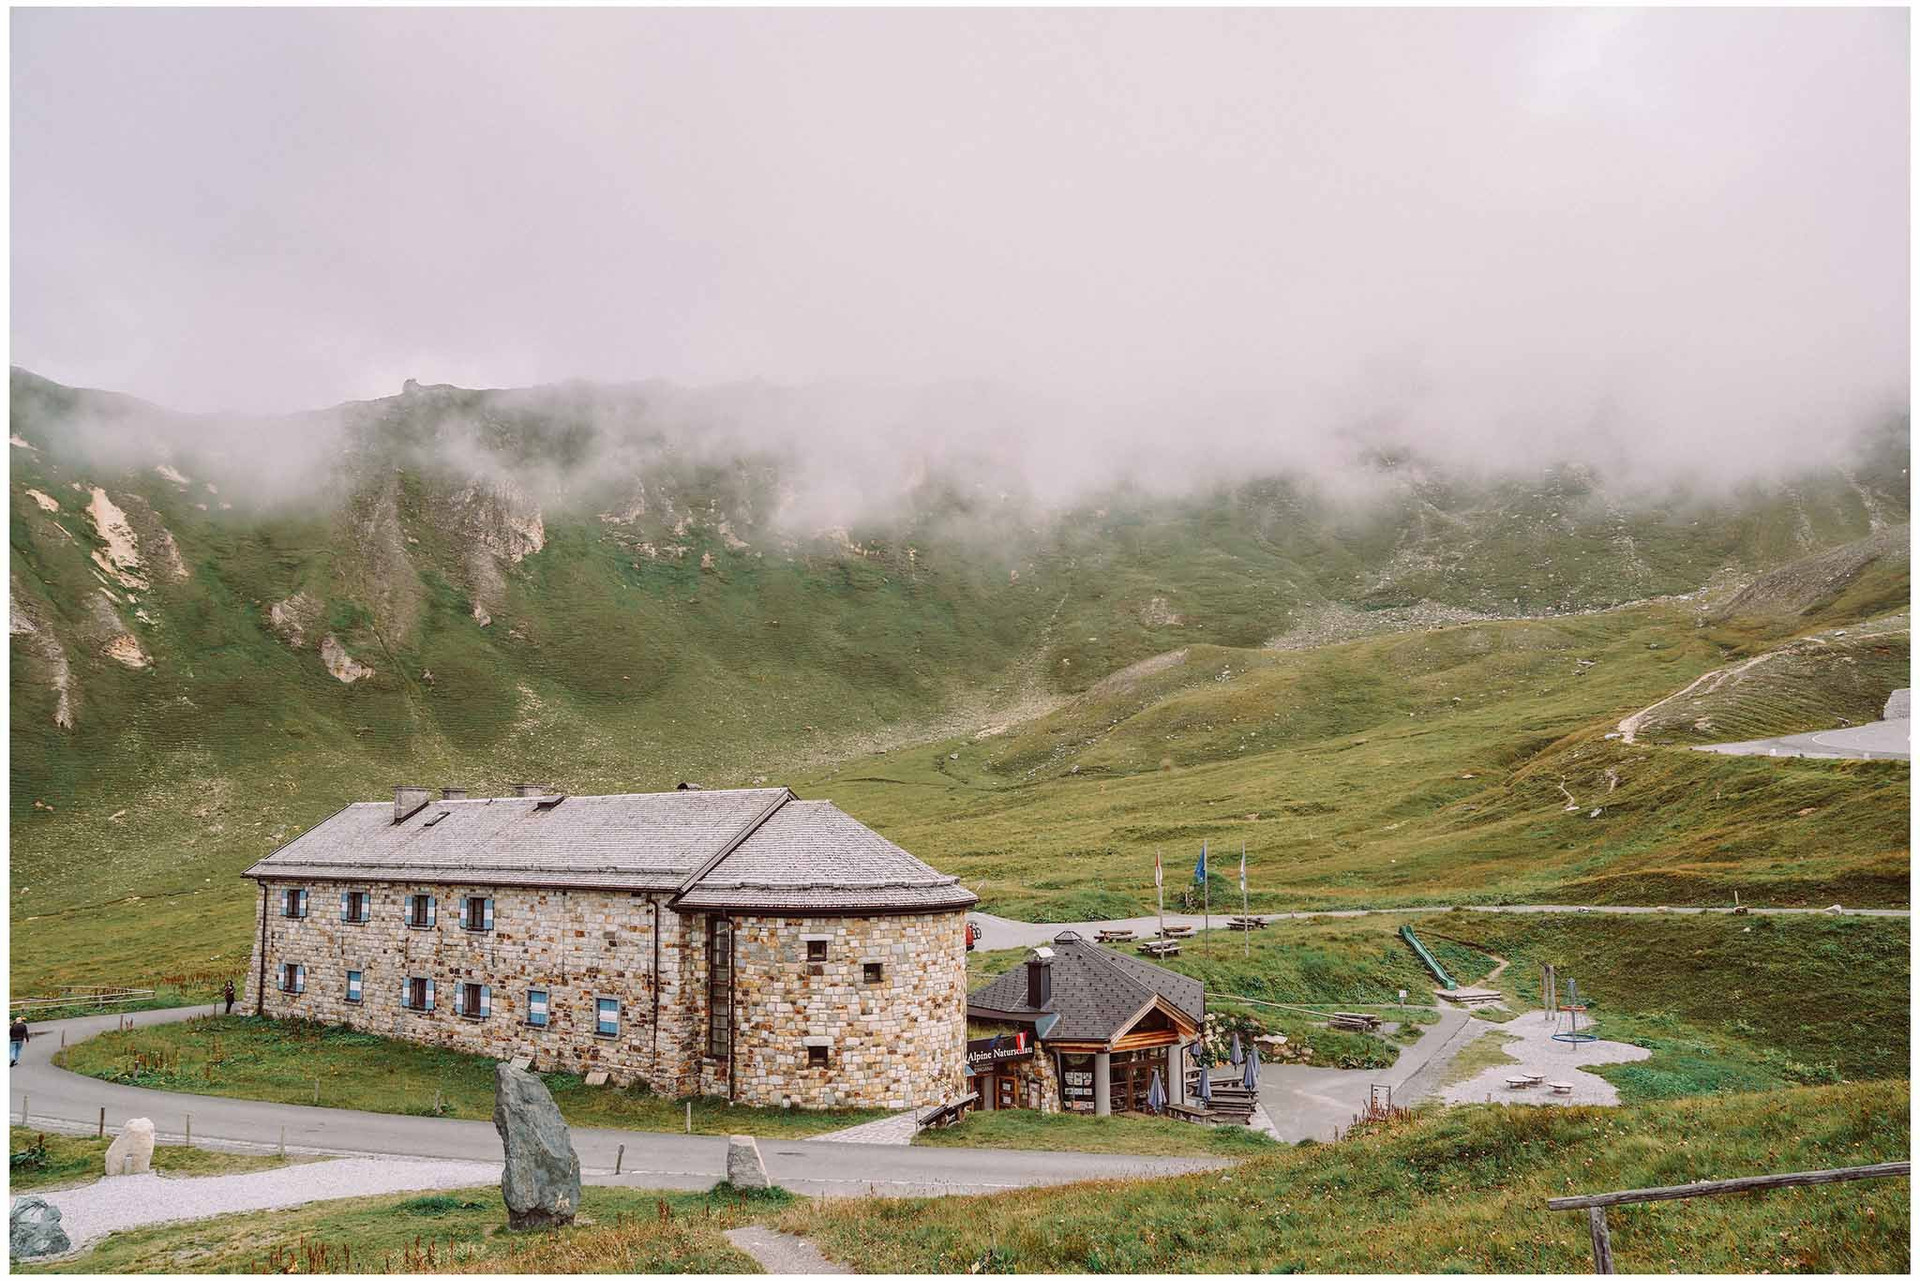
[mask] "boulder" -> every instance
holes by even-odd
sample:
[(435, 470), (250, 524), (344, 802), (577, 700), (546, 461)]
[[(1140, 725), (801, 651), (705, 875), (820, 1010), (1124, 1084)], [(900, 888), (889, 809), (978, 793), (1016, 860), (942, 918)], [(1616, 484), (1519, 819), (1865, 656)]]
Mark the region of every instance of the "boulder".
[(111, 1143), (105, 1155), (105, 1175), (110, 1176), (134, 1175), (149, 1173), (155, 1144), (153, 1122), (147, 1118), (135, 1118), (128, 1121), (122, 1132)]
[(505, 1153), (502, 1188), (510, 1229), (537, 1229), (568, 1224), (573, 1221), (581, 1200), (580, 1163), (570, 1141), (569, 1130), (545, 1086), (537, 1076), (503, 1061), (496, 1066), (495, 1126), (502, 1139)]
[(71, 1242), (61, 1224), (61, 1211), (39, 1196), (27, 1195), (13, 1199), (10, 1212), (10, 1258), (27, 1259), (64, 1253), (71, 1249)]
[(730, 1135), (728, 1145), (726, 1169), (727, 1181), (735, 1187), (763, 1189), (770, 1187), (770, 1180), (754, 1137), (749, 1135)]

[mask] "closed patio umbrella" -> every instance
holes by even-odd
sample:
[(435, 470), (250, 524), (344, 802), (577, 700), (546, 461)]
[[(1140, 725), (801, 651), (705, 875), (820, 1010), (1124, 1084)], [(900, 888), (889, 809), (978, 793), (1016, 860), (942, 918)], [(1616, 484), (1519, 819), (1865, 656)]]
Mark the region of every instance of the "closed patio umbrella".
[(1203, 1067), (1199, 1080), (1198, 1091), (1198, 1096), (1202, 1103), (1210, 1108), (1212, 1102), (1213, 1092), (1211, 1084), (1210, 1067)]
[(1157, 1115), (1165, 1110), (1168, 1099), (1166, 1091), (1163, 1086), (1160, 1072), (1156, 1069), (1152, 1074), (1147, 1099), (1148, 1108)]
[(1241, 1065), (1243, 1061), (1243, 1053), (1241, 1041), (1237, 1030), (1232, 1037), (1230, 1052), (1230, 1062), (1236, 1067)]
[(1258, 1086), (1260, 1061), (1258, 1051), (1257, 1044), (1249, 1045), (1249, 1049), (1246, 1059), (1243, 1081), (1245, 1088), (1250, 1091), (1256, 1091)]

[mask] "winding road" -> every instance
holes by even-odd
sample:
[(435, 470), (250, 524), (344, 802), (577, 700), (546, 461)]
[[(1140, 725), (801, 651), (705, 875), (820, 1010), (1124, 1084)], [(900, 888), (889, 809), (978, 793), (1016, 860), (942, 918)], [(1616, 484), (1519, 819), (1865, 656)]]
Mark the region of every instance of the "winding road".
[[(134, 1116), (152, 1118), (159, 1142), (181, 1142), (190, 1113), (194, 1143), (234, 1150), (273, 1150), (284, 1135), (287, 1151), (323, 1155), (429, 1158), (500, 1163), (504, 1153), (491, 1122), (385, 1114), (158, 1091), (110, 1083), (70, 1072), (51, 1064), (64, 1032), (69, 1043), (116, 1028), (122, 1016), (112, 1014), (38, 1023), (18, 1066), (10, 1070), (10, 1119), (53, 1132), (93, 1134), (103, 1106), (110, 1134)], [(1146, 1177), (1215, 1168), (1228, 1163), (1216, 1159), (865, 1144), (762, 1138), (759, 1145), (772, 1180), (791, 1191), (809, 1196), (924, 1195), (985, 1192), (1098, 1178)], [(571, 1135), (588, 1183), (642, 1188), (706, 1189), (725, 1177), (726, 1137), (574, 1127)], [(136, 1026), (184, 1019), (212, 1011), (207, 1006), (133, 1014)], [(620, 1176), (613, 1173), (617, 1148), (625, 1145)]]

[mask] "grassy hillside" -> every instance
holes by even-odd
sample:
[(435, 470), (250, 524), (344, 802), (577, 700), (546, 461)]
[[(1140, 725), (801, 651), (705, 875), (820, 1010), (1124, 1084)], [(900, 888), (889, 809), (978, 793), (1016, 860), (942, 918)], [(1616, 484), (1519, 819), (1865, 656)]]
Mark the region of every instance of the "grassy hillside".
[[(715, 455), (647, 389), (546, 389), (536, 394), (427, 388), (318, 415), (240, 424), (203, 421), (13, 371), (11, 464), (13, 977), (17, 984), (220, 978), (244, 964), (251, 904), (236, 872), (341, 804), (408, 782), (493, 790), (529, 778), (578, 792), (782, 780), (835, 800), (978, 884), (995, 911), (1064, 913), (1141, 906), (1153, 846), (1251, 838), (1262, 867), (1262, 903), (1564, 892), (1627, 898), (1682, 889), (1885, 900), (1905, 877), (1905, 847), (1880, 817), (1905, 804), (1905, 773), (1761, 774), (1753, 763), (1632, 761), (1615, 816), (1586, 825), (1557, 816), (1548, 778), (1524, 766), (1799, 624), (1737, 621), (1702, 630), (1692, 601), (1592, 615), (1576, 611), (1743, 578), (1904, 517), (1903, 445), (1779, 487), (1719, 496), (1613, 496), (1592, 470), (1563, 466), (1526, 479), (1465, 480), (1401, 454), (1362, 458), (1364, 502), (1289, 476), (1174, 498), (1120, 491), (1059, 511), (931, 473), (867, 527), (823, 529), (791, 516), (791, 458)], [(1396, 621), (1527, 612), (1545, 618), (1390, 634), (1332, 649), (1264, 649), (1330, 610)], [(1710, 788), (1745, 798), (1680, 833), (1629, 798)], [(1821, 607), (1832, 627), (1887, 596), (1871, 564)], [(307, 462), (303, 489), (254, 465), (260, 440)], [(1755, 817), (1808, 806), (1792, 832)]]
[[(1585, 1217), (1544, 1211), (1547, 1197), (1903, 1159), (1909, 1148), (1909, 1104), (1904, 1082), (1787, 1090), (1608, 1109), (1474, 1106), (1446, 1111), (1366, 1137), (1259, 1157), (1226, 1174), (1009, 1192), (984, 1198), (809, 1202), (788, 1210), (779, 1226), (811, 1236), (832, 1258), (869, 1272), (1591, 1272)], [(1908, 1189), (1901, 1179), (1634, 1207), (1609, 1214), (1617, 1268), (1627, 1272), (1906, 1272), (1909, 1266)]]
[(1907, 921), (1865, 918), (1638, 917), (1628, 921), (1563, 914), (1532, 916), (1456, 912), (1429, 919), (1421, 935), (1494, 950), (1511, 961), (1499, 981), (1516, 1008), (1540, 1010), (1540, 965), (1555, 964), (1563, 992), (1568, 978), (1576, 980), (1604, 1036), (1653, 1048), (1651, 1060), (1596, 1069), (1631, 1099), (1657, 1099), (1691, 1094), (1902, 1076), (1909, 1072), (1911, 927)]

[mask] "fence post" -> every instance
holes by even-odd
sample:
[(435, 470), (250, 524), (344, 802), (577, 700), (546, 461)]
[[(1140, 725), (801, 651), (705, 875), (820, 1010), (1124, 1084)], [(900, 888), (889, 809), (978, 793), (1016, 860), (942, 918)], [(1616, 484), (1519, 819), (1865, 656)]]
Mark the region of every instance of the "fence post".
[(191, 1127), (191, 1113), (186, 1113), (184, 1146), (190, 1149), (192, 1140)]
[(1613, 1261), (1605, 1207), (1592, 1206), (1588, 1213), (1594, 1263), (1595, 1275), (1611, 1275), (1615, 1272)]
[(281, 1126), (279, 1134), (279, 1158), (284, 1161), (286, 1156), (285, 1141), (285, 1127)]
[(97, 1137), (104, 1138), (104, 1132), (106, 1108), (102, 1105), (99, 1110), (99, 1116)]
[(615, 1171), (616, 1176), (620, 1174), (622, 1166), (624, 1153), (624, 1144), (620, 1144), (617, 1149)]
[(693, 1133), (692, 1124), (692, 1102), (689, 1098), (686, 1103), (686, 1113), (685, 1132), (689, 1134)]
[(29, 1110), (28, 1103), (28, 1096), (23, 1093), (21, 1104), (21, 1116), (20, 1123), (24, 1128), (28, 1123)]

